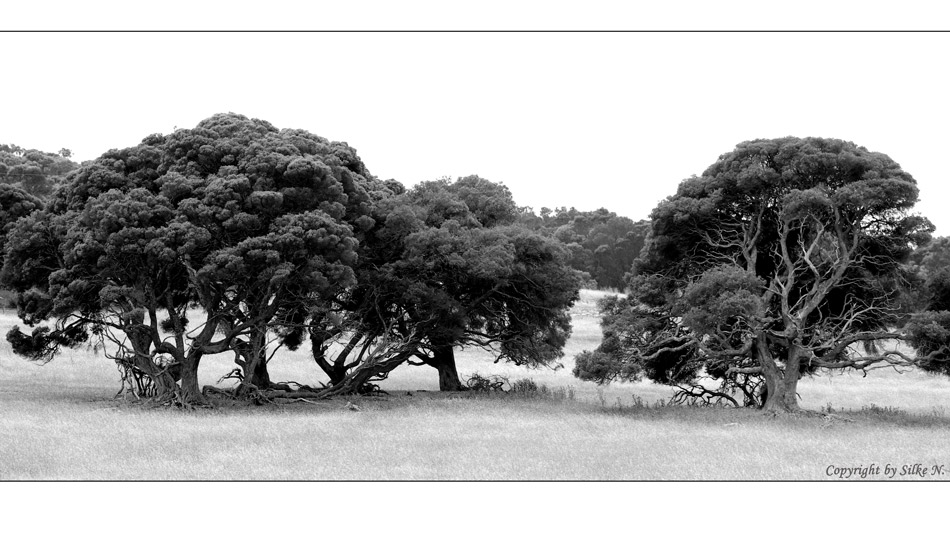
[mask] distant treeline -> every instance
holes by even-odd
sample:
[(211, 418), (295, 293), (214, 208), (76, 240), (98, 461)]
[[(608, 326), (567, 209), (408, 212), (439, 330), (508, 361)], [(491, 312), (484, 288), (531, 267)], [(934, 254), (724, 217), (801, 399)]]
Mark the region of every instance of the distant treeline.
[[(39, 205), (41, 200), (52, 194), (57, 187), (61, 185), (67, 173), (79, 167), (77, 163), (70, 160), (71, 150), (61, 149), (59, 153), (51, 153), (33, 149), (27, 149), (15, 144), (0, 144), (0, 249), (2, 249), (4, 228), (14, 220), (27, 214)], [(0, 290), (0, 307), (8, 307), (12, 296), (11, 292)]]
[(554, 238), (567, 245), (571, 253), (571, 267), (590, 275), (585, 282), (585, 287), (623, 290), (626, 284), (624, 279), (644, 244), (650, 226), (647, 220), (634, 221), (603, 208), (592, 211), (580, 211), (575, 208), (560, 207), (553, 210), (543, 207), (537, 215), (531, 207), (521, 208), (519, 221), (524, 225)]

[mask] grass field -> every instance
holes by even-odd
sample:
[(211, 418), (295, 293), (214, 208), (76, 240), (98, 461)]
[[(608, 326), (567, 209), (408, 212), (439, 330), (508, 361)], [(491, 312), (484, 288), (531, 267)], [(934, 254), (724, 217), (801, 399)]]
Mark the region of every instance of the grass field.
[[(671, 395), (669, 389), (647, 383), (616, 384), (603, 388), (576, 380), (570, 373), (576, 353), (597, 346), (600, 335), (595, 303), (601, 292), (585, 291), (574, 311), (574, 334), (567, 346), (563, 370), (532, 370), (497, 364), (484, 352), (469, 349), (457, 355), (461, 376), (499, 374), (511, 379), (528, 378), (553, 390), (570, 388), (575, 398), (456, 395), (439, 395), (436, 371), (427, 367), (402, 367), (381, 385), (390, 396), (358, 398), (359, 413), (345, 409), (346, 399), (275, 407), (233, 407), (189, 412), (133, 406), (111, 399), (118, 388), (117, 372), (110, 361), (86, 351), (67, 351), (48, 365), (32, 364), (13, 355), (6, 341), (0, 342), (0, 479), (604, 479), (826, 479), (831, 467), (923, 465), (927, 470), (950, 463), (950, 380), (916, 372), (875, 371), (868, 375), (827, 375), (803, 380), (799, 388), (803, 407), (814, 410), (830, 408), (853, 423), (809, 417), (769, 417), (750, 410), (657, 406)], [(305, 351), (278, 354), (271, 369), (273, 379), (311, 383), (324, 380)], [(233, 367), (223, 354), (202, 361), (201, 384), (211, 384)], [(0, 332), (5, 333), (17, 320), (12, 314), (0, 314)]]

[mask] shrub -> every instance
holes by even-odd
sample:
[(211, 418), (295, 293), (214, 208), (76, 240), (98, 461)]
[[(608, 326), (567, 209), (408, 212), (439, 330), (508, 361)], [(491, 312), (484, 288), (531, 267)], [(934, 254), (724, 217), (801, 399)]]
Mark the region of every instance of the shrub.
[[(539, 391), (539, 386), (533, 379), (527, 378), (517, 380), (511, 384), (510, 392), (522, 396), (535, 396)], [(545, 385), (545, 393), (547, 389)]]
[(477, 373), (475, 373), (465, 381), (465, 385), (469, 390), (477, 392), (489, 392), (496, 391), (505, 392), (505, 384), (511, 385), (506, 377), (495, 375), (484, 377)]

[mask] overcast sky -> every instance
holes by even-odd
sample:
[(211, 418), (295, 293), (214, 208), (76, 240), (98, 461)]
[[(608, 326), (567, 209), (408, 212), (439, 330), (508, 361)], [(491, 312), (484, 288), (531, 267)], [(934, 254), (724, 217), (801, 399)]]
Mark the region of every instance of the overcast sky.
[(0, 40), (5, 56), (0, 142), (53, 151), (68, 147), (79, 160), (91, 159), (110, 149), (136, 145), (144, 136), (192, 127), (216, 112), (236, 112), (284, 127), (300, 128), (354, 146), (372, 173), (411, 185), (423, 180), (474, 174), (507, 184), (519, 205), (593, 209), (602, 206), (635, 219), (645, 218), (660, 200), (674, 193), (680, 180), (700, 172), (741, 141), (758, 138), (819, 136), (841, 138), (889, 155), (917, 179), (922, 194), (918, 210), (935, 222), (938, 234), (950, 234), (946, 160), (950, 119), (947, 59), (950, 34), (695, 33), (641, 34), (358, 33), (344, 34), (122, 34), (1, 34)]

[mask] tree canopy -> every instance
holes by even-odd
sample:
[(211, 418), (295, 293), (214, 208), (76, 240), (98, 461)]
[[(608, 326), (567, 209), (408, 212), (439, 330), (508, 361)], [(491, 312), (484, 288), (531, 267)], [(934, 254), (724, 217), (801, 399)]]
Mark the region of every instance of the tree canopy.
[[(232, 351), (250, 384), (266, 359), (267, 335), (292, 309), (336, 294), (340, 288), (353, 283), (358, 231), (370, 227), (370, 198), (362, 186), (371, 176), (351, 147), (299, 130), (279, 130), (268, 123), (232, 114), (215, 115), (190, 130), (179, 130), (169, 136), (151, 135), (136, 147), (110, 151), (70, 175), (43, 210), (21, 219), (9, 234), (1, 282), (18, 293), (18, 310), (28, 324), (56, 318), (56, 330), (40, 328), (31, 336), (10, 334), (16, 348), (39, 357), (49, 357), (59, 343), (81, 341), (82, 337), (63, 340), (62, 334), (90, 334), (112, 344), (117, 360), (131, 362), (163, 391), (172, 391), (179, 375), (184, 400), (200, 399), (196, 373), (202, 355)], [(188, 327), (196, 305), (206, 313), (201, 326)]]
[(531, 366), (551, 363), (560, 357), (570, 331), (569, 309), (580, 286), (564, 245), (517, 224), (518, 210), (507, 187), (476, 176), (420, 183), (408, 191), (400, 182), (375, 179), (351, 147), (301, 130), (280, 130), (266, 122), (232, 114), (220, 114), (166, 136), (150, 134), (138, 146), (109, 151), (71, 173), (42, 206), (19, 189), (9, 191), (11, 205), (0, 285), (15, 291), (19, 317), (35, 330), (27, 335), (16, 328), (7, 335), (16, 352), (34, 359), (50, 360), (61, 347), (91, 342), (124, 367), (130, 383), (160, 396), (190, 402), (204, 400), (196, 380), (200, 361), (206, 354), (233, 353), (245, 394), (288, 389), (271, 383), (267, 363), (281, 345), (295, 350), (309, 334), (313, 356), (332, 381), (323, 393), (360, 390), (401, 364), (427, 364), (438, 369), (442, 389), (462, 389), (454, 363), (454, 348), (474, 345), (490, 349), (497, 358)]
[[(902, 265), (916, 247), (926, 242), (933, 228), (928, 221), (909, 212), (919, 194), (914, 179), (887, 156), (837, 139), (789, 138), (743, 142), (700, 175), (681, 182), (677, 193), (654, 208), (645, 249), (631, 271), (631, 296), (605, 303), (605, 340), (597, 350), (579, 355), (574, 375), (601, 382), (647, 376), (656, 381), (678, 385), (688, 394), (709, 398), (711, 392), (697, 382), (701, 374), (717, 378), (724, 384), (713, 396), (761, 404), (768, 410), (798, 411), (796, 387), (801, 376), (820, 368), (864, 370), (883, 365), (926, 364), (937, 358), (900, 314), (900, 298), (907, 285), (907, 271)], [(923, 353), (915, 357), (887, 344), (890, 340), (917, 343)], [(945, 343), (930, 339), (934, 349)]]
[(66, 174), (80, 166), (68, 158), (73, 154), (67, 149), (61, 149), (59, 153), (49, 153), (34, 149), (26, 149), (14, 144), (0, 144), (0, 184), (4, 183), (19, 187), (33, 195), (41, 197), (49, 196), (62, 182)]

